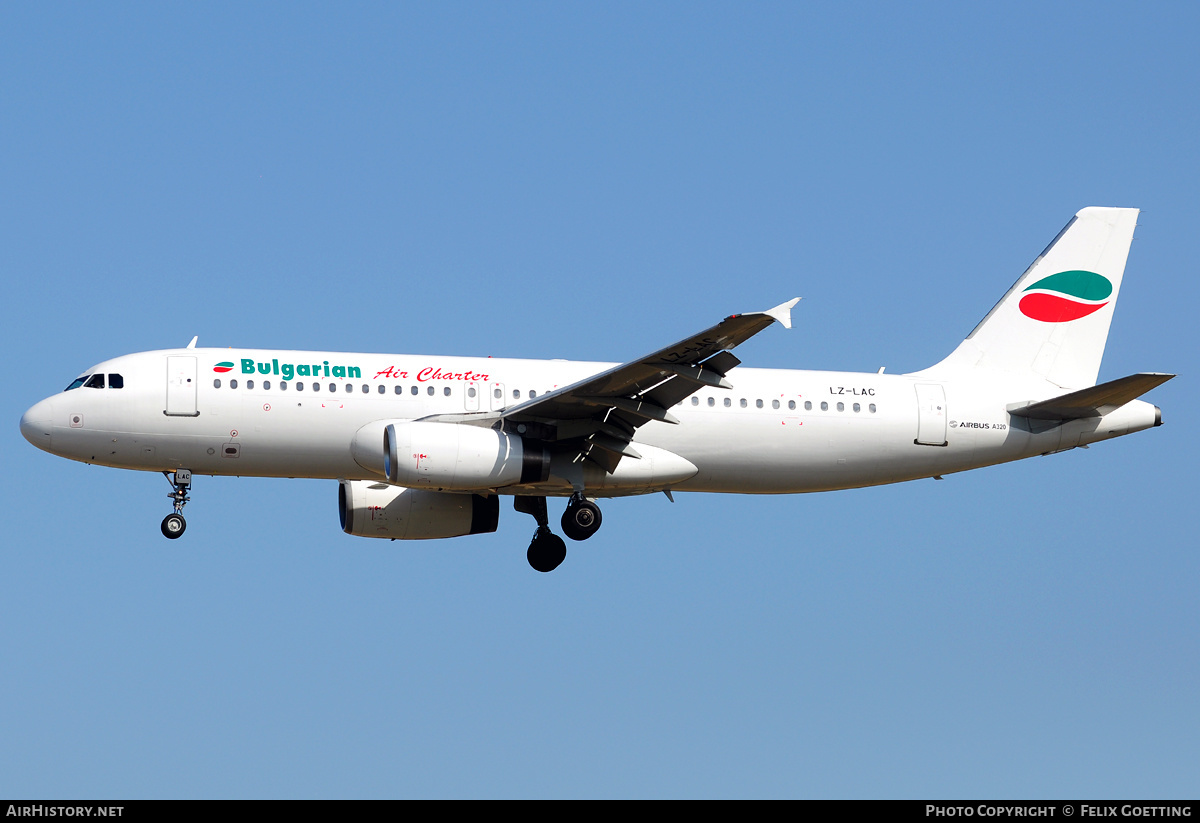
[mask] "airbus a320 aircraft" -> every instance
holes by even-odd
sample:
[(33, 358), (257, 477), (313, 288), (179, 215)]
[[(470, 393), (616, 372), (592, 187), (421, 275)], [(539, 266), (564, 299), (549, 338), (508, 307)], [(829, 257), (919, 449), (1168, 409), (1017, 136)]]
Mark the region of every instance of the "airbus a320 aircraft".
[(351, 535), (397, 539), (445, 538), (496, 531), (502, 494), (538, 523), (526, 556), (534, 570), (550, 572), (565, 559), (566, 543), (549, 529), (546, 497), (569, 498), (560, 525), (572, 540), (589, 539), (602, 524), (597, 499), (658, 492), (798, 493), (852, 488), (932, 477), (1064, 450), (1161, 425), (1160, 409), (1136, 398), (1174, 376), (1146, 372), (1095, 385), (1138, 214), (1137, 209), (1082, 209), (948, 358), (921, 372), (896, 375), (742, 368), (732, 349), (777, 321), (788, 328), (795, 299), (767, 311), (733, 316), (685, 340), (624, 364), (268, 350), (186, 348), (131, 354), (100, 363), (23, 414), (22, 435), (41, 450), (87, 463), (164, 473), (173, 487), (174, 510), (161, 523), (164, 536), (180, 537), (193, 474), (338, 479), (342, 530)]

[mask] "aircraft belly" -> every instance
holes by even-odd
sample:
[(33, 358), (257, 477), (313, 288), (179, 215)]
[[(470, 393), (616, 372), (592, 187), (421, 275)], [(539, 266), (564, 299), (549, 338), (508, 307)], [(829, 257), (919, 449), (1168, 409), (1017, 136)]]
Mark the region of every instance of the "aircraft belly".
[(857, 487), (884, 481), (877, 480), (887, 463), (878, 458), (888, 452), (887, 424), (880, 417), (832, 420), (811, 414), (775, 415), (738, 415), (739, 419), (731, 421), (726, 413), (688, 415), (678, 433), (659, 427), (646, 434), (656, 438), (648, 442), (680, 454), (698, 467), (696, 476), (674, 488), (710, 492), (786, 493)]
[(697, 465), (697, 475), (673, 488), (684, 491), (762, 493), (791, 493), (853, 488), (940, 475), (1005, 461), (1054, 449), (1048, 438), (1032, 442), (1028, 433), (995, 421), (985, 428), (980, 421), (989, 417), (962, 405), (957, 416), (951, 414), (944, 446), (916, 443), (918, 427), (915, 400), (912, 408), (873, 417), (833, 417), (828, 413), (798, 413), (791, 415), (739, 415), (735, 412), (695, 413), (685, 416), (680, 426), (648, 425), (638, 440), (675, 452)]
[(84, 426), (77, 428), (55, 426), (50, 439), (55, 452), (73, 459), (121, 468), (159, 471), (186, 467), (199, 474), (224, 475), (338, 478), (359, 476), (363, 471), (351, 458), (349, 449), (357, 422), (347, 414), (343, 419), (333, 419), (325, 409), (287, 407), (269, 409), (269, 403), (226, 403), (219, 407), (211, 405), (198, 417), (143, 416), (135, 420), (127, 419), (119, 430), (100, 427), (112, 422), (92, 413), (83, 415)]

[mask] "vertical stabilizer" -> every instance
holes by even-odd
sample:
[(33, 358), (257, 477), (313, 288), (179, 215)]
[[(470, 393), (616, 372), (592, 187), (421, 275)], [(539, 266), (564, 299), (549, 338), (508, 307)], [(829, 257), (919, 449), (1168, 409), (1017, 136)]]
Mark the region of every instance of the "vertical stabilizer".
[(1138, 209), (1091, 207), (1080, 210), (978, 325), (950, 356), (922, 374), (938, 379), (983, 374), (1020, 379), (1043, 379), (1060, 388), (1076, 389), (1095, 385), (1138, 214)]

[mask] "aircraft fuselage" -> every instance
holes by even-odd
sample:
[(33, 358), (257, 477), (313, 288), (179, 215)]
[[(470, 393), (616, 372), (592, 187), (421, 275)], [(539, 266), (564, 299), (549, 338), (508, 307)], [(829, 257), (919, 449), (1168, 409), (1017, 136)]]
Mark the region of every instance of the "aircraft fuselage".
[[(121, 388), (81, 386), (52, 396), (32, 407), (22, 419), (22, 431), (39, 448), (69, 459), (126, 469), (168, 471), (184, 467), (205, 475), (378, 479), (379, 475), (356, 462), (351, 446), (357, 433), (371, 422), (500, 411), (612, 367), (610, 363), (230, 349), (178, 349), (126, 355), (94, 366), (85, 375), (120, 375)], [(632, 441), (676, 454), (697, 467), (694, 476), (665, 486), (678, 491), (761, 493), (790, 493), (852, 488), (940, 475), (1075, 447), (1155, 426), (1161, 419), (1155, 406), (1138, 399), (1102, 416), (1042, 428), (1006, 410), (1014, 397), (1037, 400), (1042, 386), (934, 381), (911, 375), (738, 368), (727, 374), (733, 389), (703, 388), (669, 410), (680, 423), (650, 422), (638, 430)], [(545, 483), (499, 491), (570, 495), (571, 483), (552, 477)], [(598, 490), (603, 497), (662, 490), (636, 486)]]
[(168, 474), (175, 509), (160, 529), (169, 539), (181, 536), (192, 474), (337, 478), (339, 517), (347, 534), (388, 539), (436, 539), (496, 531), (500, 495), (513, 495), (515, 510), (533, 516), (538, 528), (526, 553), (533, 569), (550, 572), (566, 557), (565, 543), (550, 528), (546, 497), (569, 496), (561, 524), (566, 537), (585, 541), (599, 529), (602, 517), (596, 498), (675, 491), (775, 494), (847, 489), (946, 474), (1083, 446), (1161, 424), (1159, 408), (1137, 398), (1174, 376), (1147, 372), (1096, 382), (1137, 219), (1137, 209), (1091, 207), (1080, 210), (960, 345), (941, 361), (918, 373), (894, 375), (744, 368), (732, 349), (776, 323), (790, 328), (795, 298), (765, 311), (731, 315), (698, 333), (624, 364), (376, 354), (192, 348), (133, 354), (98, 364), (61, 393), (35, 404), (21, 419), (22, 434), (39, 448), (78, 461)]

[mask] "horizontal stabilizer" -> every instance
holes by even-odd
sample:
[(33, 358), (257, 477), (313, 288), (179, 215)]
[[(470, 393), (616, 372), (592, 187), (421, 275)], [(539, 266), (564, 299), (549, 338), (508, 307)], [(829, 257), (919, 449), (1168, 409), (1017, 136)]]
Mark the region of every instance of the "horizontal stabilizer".
[(1173, 378), (1174, 374), (1142, 373), (1121, 378), (1054, 398), (1032, 403), (1016, 404), (1008, 409), (1011, 415), (1038, 420), (1062, 421), (1102, 416), (1139, 397), (1143, 394)]

